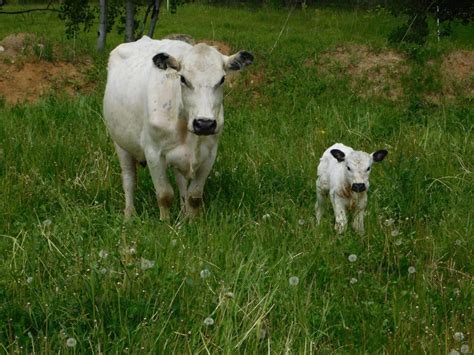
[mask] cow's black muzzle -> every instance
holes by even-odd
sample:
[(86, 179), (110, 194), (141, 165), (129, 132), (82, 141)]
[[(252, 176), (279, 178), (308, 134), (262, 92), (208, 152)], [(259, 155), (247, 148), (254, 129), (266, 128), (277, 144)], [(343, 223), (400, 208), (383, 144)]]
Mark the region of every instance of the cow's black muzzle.
[(215, 134), (217, 125), (216, 119), (198, 118), (193, 120), (193, 129), (195, 134), (198, 135), (211, 135)]

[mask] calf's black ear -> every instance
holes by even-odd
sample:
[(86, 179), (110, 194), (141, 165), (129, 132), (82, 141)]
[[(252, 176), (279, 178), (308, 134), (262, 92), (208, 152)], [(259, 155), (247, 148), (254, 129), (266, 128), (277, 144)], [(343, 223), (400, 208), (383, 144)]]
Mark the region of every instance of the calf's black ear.
[(333, 156), (335, 158), (340, 162), (344, 161), (345, 157), (345, 154), (341, 151), (337, 149), (332, 149), (330, 152)]
[(153, 61), (155, 65), (159, 68), (163, 70), (166, 70), (167, 68), (171, 68), (177, 71), (181, 70), (180, 69), (180, 63), (173, 57), (166, 53), (158, 53), (153, 57)]
[(249, 65), (253, 63), (254, 57), (250, 52), (245, 51), (241, 51), (229, 57), (226, 64), (226, 70), (240, 70)]
[(380, 150), (379, 150), (373, 153), (372, 152), (373, 161), (375, 162), (379, 162), (383, 160), (385, 158), (388, 153), (388, 151), (384, 149)]

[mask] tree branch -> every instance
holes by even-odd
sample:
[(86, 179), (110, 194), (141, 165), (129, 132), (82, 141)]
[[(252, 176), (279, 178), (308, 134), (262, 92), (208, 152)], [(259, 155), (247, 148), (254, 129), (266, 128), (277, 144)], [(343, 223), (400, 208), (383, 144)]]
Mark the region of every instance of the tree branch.
[(21, 14), (25, 13), (43, 11), (58, 12), (62, 12), (61, 10), (52, 8), (43, 8), (41, 9), (30, 9), (26, 10), (10, 11), (0, 11), (0, 14), (12, 15), (13, 14)]

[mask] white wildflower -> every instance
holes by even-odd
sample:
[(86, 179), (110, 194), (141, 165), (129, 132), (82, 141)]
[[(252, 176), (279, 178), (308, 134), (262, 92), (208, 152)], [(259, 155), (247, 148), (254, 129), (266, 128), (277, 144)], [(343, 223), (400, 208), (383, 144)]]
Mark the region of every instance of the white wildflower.
[(142, 270), (145, 270), (153, 268), (155, 264), (155, 261), (146, 259), (145, 258), (141, 258), (140, 262), (140, 266)]
[(348, 257), (349, 262), (355, 262), (357, 259), (357, 255), (353, 254), (350, 254)]
[(211, 273), (208, 269), (204, 269), (200, 271), (200, 277), (204, 279), (210, 277)]
[(386, 226), (390, 226), (394, 224), (394, 222), (395, 222), (393, 218), (388, 218), (390, 219), (386, 219), (384, 222), (385, 227)]
[(71, 348), (76, 346), (77, 344), (77, 343), (76, 339), (75, 339), (71, 337), (69, 337), (66, 341), (66, 343), (67, 347), (71, 347)]
[(208, 317), (204, 319), (204, 324), (207, 326), (211, 326), (215, 323), (214, 322), (213, 318), (209, 317)]
[(299, 284), (299, 278), (296, 276), (291, 276), (289, 279), (289, 283), (291, 286), (295, 286)]
[(409, 268), (408, 266), (408, 273), (410, 274), (414, 274), (416, 272), (416, 268), (414, 266), (410, 266)]
[(391, 236), (394, 237), (395, 237), (399, 235), (400, 233), (398, 229), (394, 229), (393, 231), (392, 229)]

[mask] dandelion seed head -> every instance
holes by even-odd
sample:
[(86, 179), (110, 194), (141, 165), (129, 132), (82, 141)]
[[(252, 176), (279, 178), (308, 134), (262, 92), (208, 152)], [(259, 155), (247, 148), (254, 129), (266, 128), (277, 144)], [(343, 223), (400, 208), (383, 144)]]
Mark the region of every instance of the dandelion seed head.
[(388, 218), (390, 219), (386, 219), (384, 222), (385, 227), (386, 226), (390, 226), (394, 224), (394, 222), (395, 222), (393, 218)]
[(29, 284), (33, 282), (33, 278), (34, 277), (30, 276), (28, 278), (27, 276), (26, 282)]
[(141, 258), (140, 263), (140, 268), (143, 270), (145, 270), (153, 268), (155, 264), (155, 261), (146, 259), (145, 258)]
[(456, 247), (457, 246), (461, 246), (462, 245), (462, 241), (459, 239), (458, 238), (455, 242)]
[(398, 236), (400, 233), (398, 229), (395, 229), (391, 231), (391, 236), (394, 237)]
[(200, 271), (200, 277), (204, 279), (210, 277), (211, 273), (208, 269), (204, 269)]
[(108, 252), (105, 250), (100, 250), (98, 255), (99, 255), (100, 258), (105, 259), (108, 257)]
[(296, 276), (291, 276), (289, 279), (289, 283), (291, 286), (295, 286), (299, 284), (299, 278)]
[(209, 317), (208, 317), (204, 319), (204, 324), (207, 326), (211, 326), (215, 323), (214, 322), (213, 318)]
[(468, 344), (463, 344), (460, 349), (460, 352), (463, 354), (468, 354), (470, 349)]
[(227, 292), (226, 291), (225, 296), (229, 298), (234, 298), (235, 296), (233, 292)]
[(357, 255), (353, 254), (350, 254), (348, 257), (349, 262), (353, 262), (352, 263), (356, 261), (357, 261)]
[(298, 222), (299, 225), (302, 226), (306, 224), (304, 223), (306, 223), (304, 219), (299, 219)]
[(402, 244), (402, 240), (401, 239), (397, 239), (394, 244), (397, 246), (400, 246)]
[(416, 268), (414, 266), (410, 266), (409, 268), (408, 266), (408, 273), (410, 274), (414, 274), (416, 272)]
[(71, 337), (69, 337), (66, 341), (66, 343), (67, 347), (71, 347), (71, 348), (76, 346), (77, 344), (77, 343), (76, 339), (75, 339)]
[(454, 340), (457, 341), (461, 341), (465, 339), (463, 338), (465, 338), (463, 333), (461, 332), (455, 332), (453, 336)]
[(43, 226), (48, 227), (52, 224), (52, 221), (49, 219), (47, 219), (42, 222)]
[(358, 282), (357, 278), (351, 278), (350, 280), (350, 284), (356, 284)]
[(98, 271), (102, 274), (106, 274), (108, 270), (104, 267), (102, 268)]
[(451, 349), (451, 352), (450, 350), (449, 355), (460, 355), (460, 353), (455, 349)]

